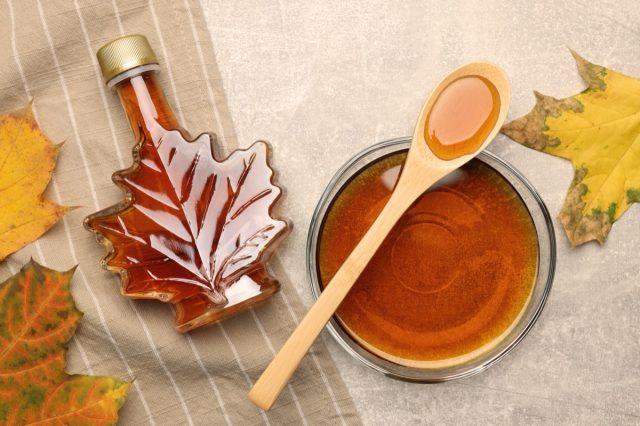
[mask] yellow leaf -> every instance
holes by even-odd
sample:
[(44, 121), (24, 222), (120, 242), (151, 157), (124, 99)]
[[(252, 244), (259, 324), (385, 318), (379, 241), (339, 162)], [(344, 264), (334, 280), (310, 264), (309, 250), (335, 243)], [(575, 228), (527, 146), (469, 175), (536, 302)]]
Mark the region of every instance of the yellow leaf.
[(70, 208), (58, 205), (46, 199), (42, 195), (50, 180), (61, 145), (54, 145), (41, 131), (34, 118), (29, 104), (22, 110), (0, 116), (0, 261), (39, 237), (61, 219)]
[(628, 208), (631, 203), (640, 201), (640, 80), (619, 73), (589, 62), (572, 51), (577, 64), (579, 73), (588, 87), (577, 95), (559, 100), (536, 92), (537, 103), (530, 113), (505, 125), (501, 131), (517, 142), (534, 149), (570, 160), (573, 165), (575, 174), (559, 216), (570, 242), (575, 246), (595, 239), (603, 244), (613, 224)]

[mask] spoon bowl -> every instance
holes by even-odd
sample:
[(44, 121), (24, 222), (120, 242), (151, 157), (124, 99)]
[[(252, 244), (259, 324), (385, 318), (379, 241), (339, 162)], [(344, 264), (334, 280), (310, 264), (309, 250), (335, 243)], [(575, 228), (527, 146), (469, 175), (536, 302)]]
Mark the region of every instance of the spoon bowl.
[[(507, 115), (510, 101), (510, 86), (506, 75), (502, 69), (492, 63), (484, 62), (474, 62), (459, 67), (441, 80), (431, 94), (423, 106), (415, 127), (409, 152), (397, 187), (406, 186), (412, 186), (417, 193), (416, 198), (434, 183), (425, 179), (425, 173), (437, 180), (471, 160), (493, 140), (499, 131)], [(424, 130), (427, 124), (429, 114), (442, 92), (455, 81), (465, 77), (481, 77), (492, 83), (497, 90), (499, 102), (499, 109), (496, 122), (486, 138), (474, 152), (460, 156), (454, 159), (446, 160), (439, 157), (431, 150), (425, 139)], [(405, 184), (402, 180), (411, 180), (411, 184)]]
[[(497, 66), (484, 62), (475, 62), (460, 67), (445, 77), (436, 87), (425, 103), (417, 121), (408, 155), (398, 182), (383, 210), (328, 284), (326, 288), (252, 388), (248, 398), (256, 405), (265, 410), (271, 407), (308, 350), (356, 281), (397, 221), (416, 199), (437, 181), (473, 158), (495, 137), (506, 117), (509, 105), (510, 91), (505, 73)], [(454, 82), (465, 77), (480, 77), (494, 86), (497, 93), (499, 102), (496, 120), (488, 133), (474, 143), (472, 152), (446, 160), (438, 156), (432, 151), (425, 135), (425, 127), (430, 114), (443, 91)]]

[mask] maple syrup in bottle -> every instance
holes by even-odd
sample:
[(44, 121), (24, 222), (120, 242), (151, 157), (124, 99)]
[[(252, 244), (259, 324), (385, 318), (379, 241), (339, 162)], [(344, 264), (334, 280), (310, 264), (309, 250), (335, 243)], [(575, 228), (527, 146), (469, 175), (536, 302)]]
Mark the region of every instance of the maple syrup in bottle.
[(282, 192), (272, 181), (273, 172), (268, 163), (268, 146), (263, 142), (257, 142), (245, 150), (236, 150), (223, 161), (215, 159), (215, 138), (207, 132), (192, 140), (180, 125), (165, 98), (156, 73), (159, 69), (158, 61), (146, 38), (141, 35), (129, 35), (112, 41), (101, 48), (97, 54), (107, 85), (116, 91), (128, 118), (136, 143), (133, 149), (133, 166), (113, 174), (113, 181), (126, 193), (123, 202), (86, 217), (85, 227), (96, 234), (98, 240), (108, 248), (108, 254), (103, 260), (103, 266), (121, 275), (121, 293), (132, 298), (156, 299), (175, 304), (177, 328), (183, 332), (218, 321), (262, 301), (279, 289), (279, 283), (269, 275), (265, 265), (276, 244), (287, 231), (287, 223), (271, 216), (274, 204)]

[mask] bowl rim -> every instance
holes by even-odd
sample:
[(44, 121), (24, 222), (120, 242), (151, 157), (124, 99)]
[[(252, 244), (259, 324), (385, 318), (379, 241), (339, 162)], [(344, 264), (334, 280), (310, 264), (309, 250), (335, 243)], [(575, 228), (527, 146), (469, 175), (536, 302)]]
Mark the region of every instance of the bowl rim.
[[(548, 236), (548, 259), (549, 263), (546, 282), (536, 306), (524, 326), (513, 339), (503, 348), (494, 352), (490, 351), (475, 359), (482, 360), (479, 364), (460, 369), (460, 371), (439, 376), (432, 375), (440, 369), (423, 369), (413, 368), (391, 362), (366, 350), (341, 327), (334, 315), (327, 324), (326, 328), (339, 345), (353, 357), (368, 367), (386, 376), (405, 381), (427, 383), (436, 383), (459, 379), (475, 375), (501, 360), (516, 347), (529, 332), (540, 316), (549, 296), (555, 275), (557, 251), (554, 226), (548, 210), (542, 198), (527, 178), (505, 160), (485, 149), (476, 157), (482, 162), (493, 169), (513, 185), (509, 179), (485, 160), (496, 162), (514, 176), (536, 203), (540, 210)], [(314, 301), (319, 297), (321, 291), (317, 271), (317, 247), (324, 220), (334, 198), (346, 184), (366, 166), (387, 156), (408, 148), (411, 140), (408, 136), (383, 141), (370, 146), (359, 152), (352, 157), (336, 171), (324, 190), (315, 208), (309, 227), (306, 246), (306, 261), (307, 277)], [(398, 148), (355, 168), (357, 163), (373, 153), (386, 148)], [(346, 180), (334, 195), (331, 194), (346, 175)], [(506, 336), (500, 343), (508, 341), (510, 336)], [(527, 204), (527, 209), (533, 218), (533, 214)], [(525, 321), (524, 315), (518, 321)], [(540, 245), (540, 234), (537, 238)], [(534, 303), (531, 299), (528, 304)], [(513, 189), (521, 195), (518, 190)]]

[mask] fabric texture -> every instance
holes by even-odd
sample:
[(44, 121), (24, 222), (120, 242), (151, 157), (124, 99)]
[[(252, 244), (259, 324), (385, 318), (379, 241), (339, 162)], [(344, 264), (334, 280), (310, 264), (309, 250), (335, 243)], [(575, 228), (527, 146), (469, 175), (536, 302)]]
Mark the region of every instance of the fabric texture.
[[(215, 131), (222, 152), (230, 153), (237, 145), (215, 59), (214, 49), (197, 0), (155, 1), (4, 0), (0, 5), (1, 50), (0, 77), (1, 113), (18, 109), (33, 98), (35, 115), (46, 134), (54, 141), (65, 141), (47, 196), (60, 204), (80, 206), (39, 240), (0, 263), (0, 280), (18, 271), (31, 257), (49, 267), (63, 271), (79, 264), (72, 285), (73, 295), (84, 316), (70, 345), (67, 367), (69, 373), (106, 374), (134, 381), (127, 400), (120, 413), (121, 424), (360, 424), (351, 398), (322, 342), (316, 343), (271, 411), (265, 413), (249, 403), (246, 393), (302, 316), (302, 305), (293, 287), (287, 282), (282, 268), (276, 267), (276, 275), (283, 284), (282, 291), (261, 306), (212, 326), (183, 335), (174, 330), (174, 310), (158, 301), (130, 301), (119, 294), (119, 277), (99, 267), (106, 250), (81, 226), (84, 216), (118, 202), (124, 194), (111, 182), (112, 172), (130, 166), (133, 139), (125, 116), (114, 93), (104, 86), (94, 52), (105, 42), (124, 33), (146, 34), (161, 61), (161, 83), (182, 124), (193, 133)], [(253, 141), (241, 141), (243, 147)]]

